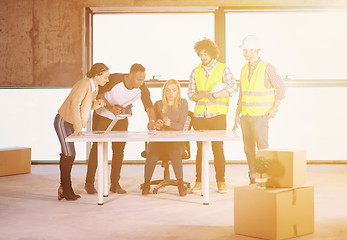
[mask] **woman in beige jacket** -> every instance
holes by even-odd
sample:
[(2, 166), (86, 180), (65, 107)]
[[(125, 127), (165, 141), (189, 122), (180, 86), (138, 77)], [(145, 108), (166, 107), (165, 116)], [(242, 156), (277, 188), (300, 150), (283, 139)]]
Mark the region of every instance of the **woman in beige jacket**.
[(58, 201), (64, 198), (67, 200), (77, 200), (80, 196), (75, 194), (72, 188), (71, 181), (71, 169), (76, 155), (75, 151), (74, 142), (65, 142), (65, 138), (72, 134), (76, 136), (80, 136), (83, 135), (82, 130), (86, 125), (89, 118), (90, 112), (92, 110), (105, 106), (105, 102), (101, 99), (95, 100), (98, 93), (98, 86), (103, 86), (108, 82), (109, 70), (105, 64), (101, 63), (95, 63), (86, 75), (87, 77), (77, 82), (73, 87), (70, 93), (58, 111), (54, 121), (54, 126), (61, 145), (60, 164), (60, 186), (58, 190)]

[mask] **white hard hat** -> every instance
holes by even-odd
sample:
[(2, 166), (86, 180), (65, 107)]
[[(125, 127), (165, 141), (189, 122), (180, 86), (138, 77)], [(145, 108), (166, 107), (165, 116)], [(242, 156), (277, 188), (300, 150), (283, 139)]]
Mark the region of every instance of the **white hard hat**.
[(246, 36), (243, 40), (242, 43), (239, 47), (242, 49), (261, 49), (261, 45), (260, 41), (256, 36), (252, 35), (250, 35)]

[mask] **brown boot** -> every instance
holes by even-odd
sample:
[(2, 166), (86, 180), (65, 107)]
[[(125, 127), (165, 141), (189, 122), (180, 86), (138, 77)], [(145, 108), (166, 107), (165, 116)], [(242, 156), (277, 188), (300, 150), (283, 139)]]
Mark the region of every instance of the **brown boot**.
[[(69, 160), (68, 158), (70, 157), (63, 155), (65, 154), (60, 154), (60, 171), (61, 185), (58, 190), (58, 199), (60, 200), (64, 198), (67, 200), (76, 200), (78, 197), (73, 194), (71, 190), (72, 190), (71, 181), (71, 169)], [(61, 192), (61, 188), (62, 190), (62, 195)]]
[(60, 200), (64, 199), (63, 189), (61, 185), (60, 185), (58, 189), (58, 200)]

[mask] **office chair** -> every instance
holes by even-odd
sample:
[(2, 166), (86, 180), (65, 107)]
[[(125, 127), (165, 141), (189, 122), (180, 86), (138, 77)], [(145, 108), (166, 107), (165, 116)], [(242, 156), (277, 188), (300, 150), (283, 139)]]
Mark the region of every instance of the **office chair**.
[[(175, 179), (170, 179), (169, 158), (166, 154), (165, 155), (160, 157), (161, 165), (163, 169), (164, 167), (164, 178), (162, 179), (155, 180), (151, 180), (150, 185), (156, 185), (156, 186), (153, 190), (153, 194), (158, 194), (159, 189), (166, 186), (177, 186), (177, 180)], [(183, 143), (185, 143), (185, 150), (182, 155), (182, 160), (185, 160), (191, 158), (190, 145), (189, 141), (188, 141)], [(189, 130), (191, 129), (193, 114), (190, 110), (188, 113), (188, 115), (185, 123), (184, 130)], [(145, 149), (141, 154), (142, 157), (145, 158), (147, 157), (147, 142), (145, 142)], [(190, 189), (190, 183), (185, 181), (184, 182), (183, 182), (185, 186), (189, 189)], [(143, 185), (144, 184), (141, 184), (141, 189)]]

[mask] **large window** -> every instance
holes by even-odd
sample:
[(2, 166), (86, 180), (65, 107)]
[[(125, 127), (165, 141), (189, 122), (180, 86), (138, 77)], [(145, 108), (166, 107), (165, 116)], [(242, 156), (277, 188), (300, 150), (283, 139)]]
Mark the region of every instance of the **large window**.
[(134, 63), (141, 63), (146, 67), (147, 79), (153, 78), (153, 75), (157, 79), (169, 79), (173, 78), (179, 80), (188, 79), (191, 72), (198, 63), (199, 59), (194, 51), (194, 44), (205, 37), (214, 40), (214, 17), (213, 13), (143, 13), (121, 14), (95, 14), (93, 18), (93, 62), (103, 62), (110, 67), (111, 72), (129, 72), (130, 66)]
[[(240, 76), (240, 71), (245, 62), (239, 47), (243, 37), (249, 34), (257, 34), (263, 43), (263, 48), (260, 52), (262, 59), (271, 62), (283, 78), (287, 76), (293, 80), (325, 80), (347, 79), (347, 72), (344, 65), (347, 54), (347, 33), (344, 29), (344, 24), (347, 20), (347, 12), (228, 12), (226, 16), (226, 51), (227, 63), (238, 80)], [(147, 70), (147, 79), (155, 78), (165, 80), (172, 78), (179, 80), (188, 80), (190, 74), (200, 61), (193, 49), (195, 43), (205, 37), (214, 40), (214, 13), (119, 13), (115, 14), (93, 14), (93, 62), (103, 62), (110, 67), (111, 72), (128, 72), (132, 64), (136, 62), (143, 64)], [(347, 123), (347, 92), (346, 81), (333, 87), (324, 87), (312, 84), (303, 86), (301, 81), (294, 86), (288, 85), (286, 96), (275, 119), (270, 120), (269, 144), (274, 148), (294, 148), (307, 149), (307, 160), (347, 160), (346, 147)], [(0, 89), (0, 100), (3, 104), (0, 122), (0, 147), (5, 148), (15, 146), (32, 147), (32, 160), (59, 160), (60, 145), (53, 126), (53, 121), (57, 111), (72, 89)], [(147, 116), (140, 101), (134, 104), (134, 116), (129, 119), (129, 130), (146, 130)], [(225, 143), (226, 160), (245, 160), (242, 141)], [(145, 143), (127, 143), (124, 160), (143, 160), (140, 155)], [(237, 96), (233, 96), (230, 102), (230, 108), (227, 117), (227, 129), (233, 127)], [(87, 152), (85, 143), (76, 143), (77, 161), (85, 161)], [(161, 98), (161, 88), (150, 88), (153, 102)], [(196, 143), (191, 143), (192, 159), (195, 159)], [(182, 96), (187, 99), (187, 87), (182, 87)], [(190, 111), (194, 109), (194, 103), (188, 100)], [(210, 159), (214, 158), (210, 151)], [(111, 149), (108, 157), (111, 159)]]
[(230, 12), (226, 14), (226, 49), (227, 63), (239, 80), (240, 70), (245, 63), (242, 52), (238, 47), (246, 35), (252, 34), (256, 35), (261, 39), (263, 47), (260, 53), (263, 60), (268, 61), (273, 64), (282, 77), (298, 80), (316, 80), (347, 79), (347, 72), (345, 69), (345, 59), (347, 55), (347, 31), (343, 30), (347, 21), (347, 11), (341, 12)]
[[(347, 21), (347, 14), (343, 12), (328, 13), (324, 12), (228, 12), (226, 16), (226, 57), (227, 63), (238, 80), (241, 69), (245, 62), (241, 51), (238, 47), (245, 35), (256, 34), (262, 41), (261, 58), (273, 64), (282, 77), (300, 80), (316, 80), (347, 79), (347, 73), (344, 69), (344, 57), (347, 53), (347, 35), (343, 30), (343, 23)], [(214, 40), (214, 13), (138, 13), (118, 14), (95, 14), (93, 26), (93, 62), (104, 62), (111, 68), (111, 72), (128, 72), (132, 63), (137, 62), (142, 63), (147, 69), (147, 79), (154, 78), (166, 80), (172, 78), (180, 80), (187, 80), (193, 68), (200, 62), (193, 49), (194, 43), (206, 37)], [(347, 132), (347, 128), (343, 126), (347, 119), (347, 112), (339, 107), (337, 96), (346, 96), (347, 87), (333, 88), (299, 87), (287, 87), (286, 99), (282, 102), (280, 110), (276, 119), (270, 121), (270, 146), (276, 148), (296, 148), (307, 149), (307, 160), (347, 160), (347, 156), (343, 150), (346, 146), (343, 137)], [(140, 103), (133, 106), (136, 113), (130, 120), (129, 130), (145, 130), (147, 117)], [(226, 160), (245, 160), (242, 142), (225, 143)], [(143, 144), (129, 143), (126, 148), (125, 159), (138, 159), (143, 148)], [(227, 120), (227, 128), (231, 129), (233, 125), (237, 96), (233, 96)], [(160, 99), (161, 88), (150, 88), (153, 102)], [(330, 110), (336, 112), (333, 120), (323, 113)], [(192, 158), (195, 159), (195, 144), (192, 144)], [(182, 95), (186, 98), (186, 88), (182, 88)], [(189, 100), (191, 111), (195, 105)], [(324, 127), (328, 121), (329, 129)]]

